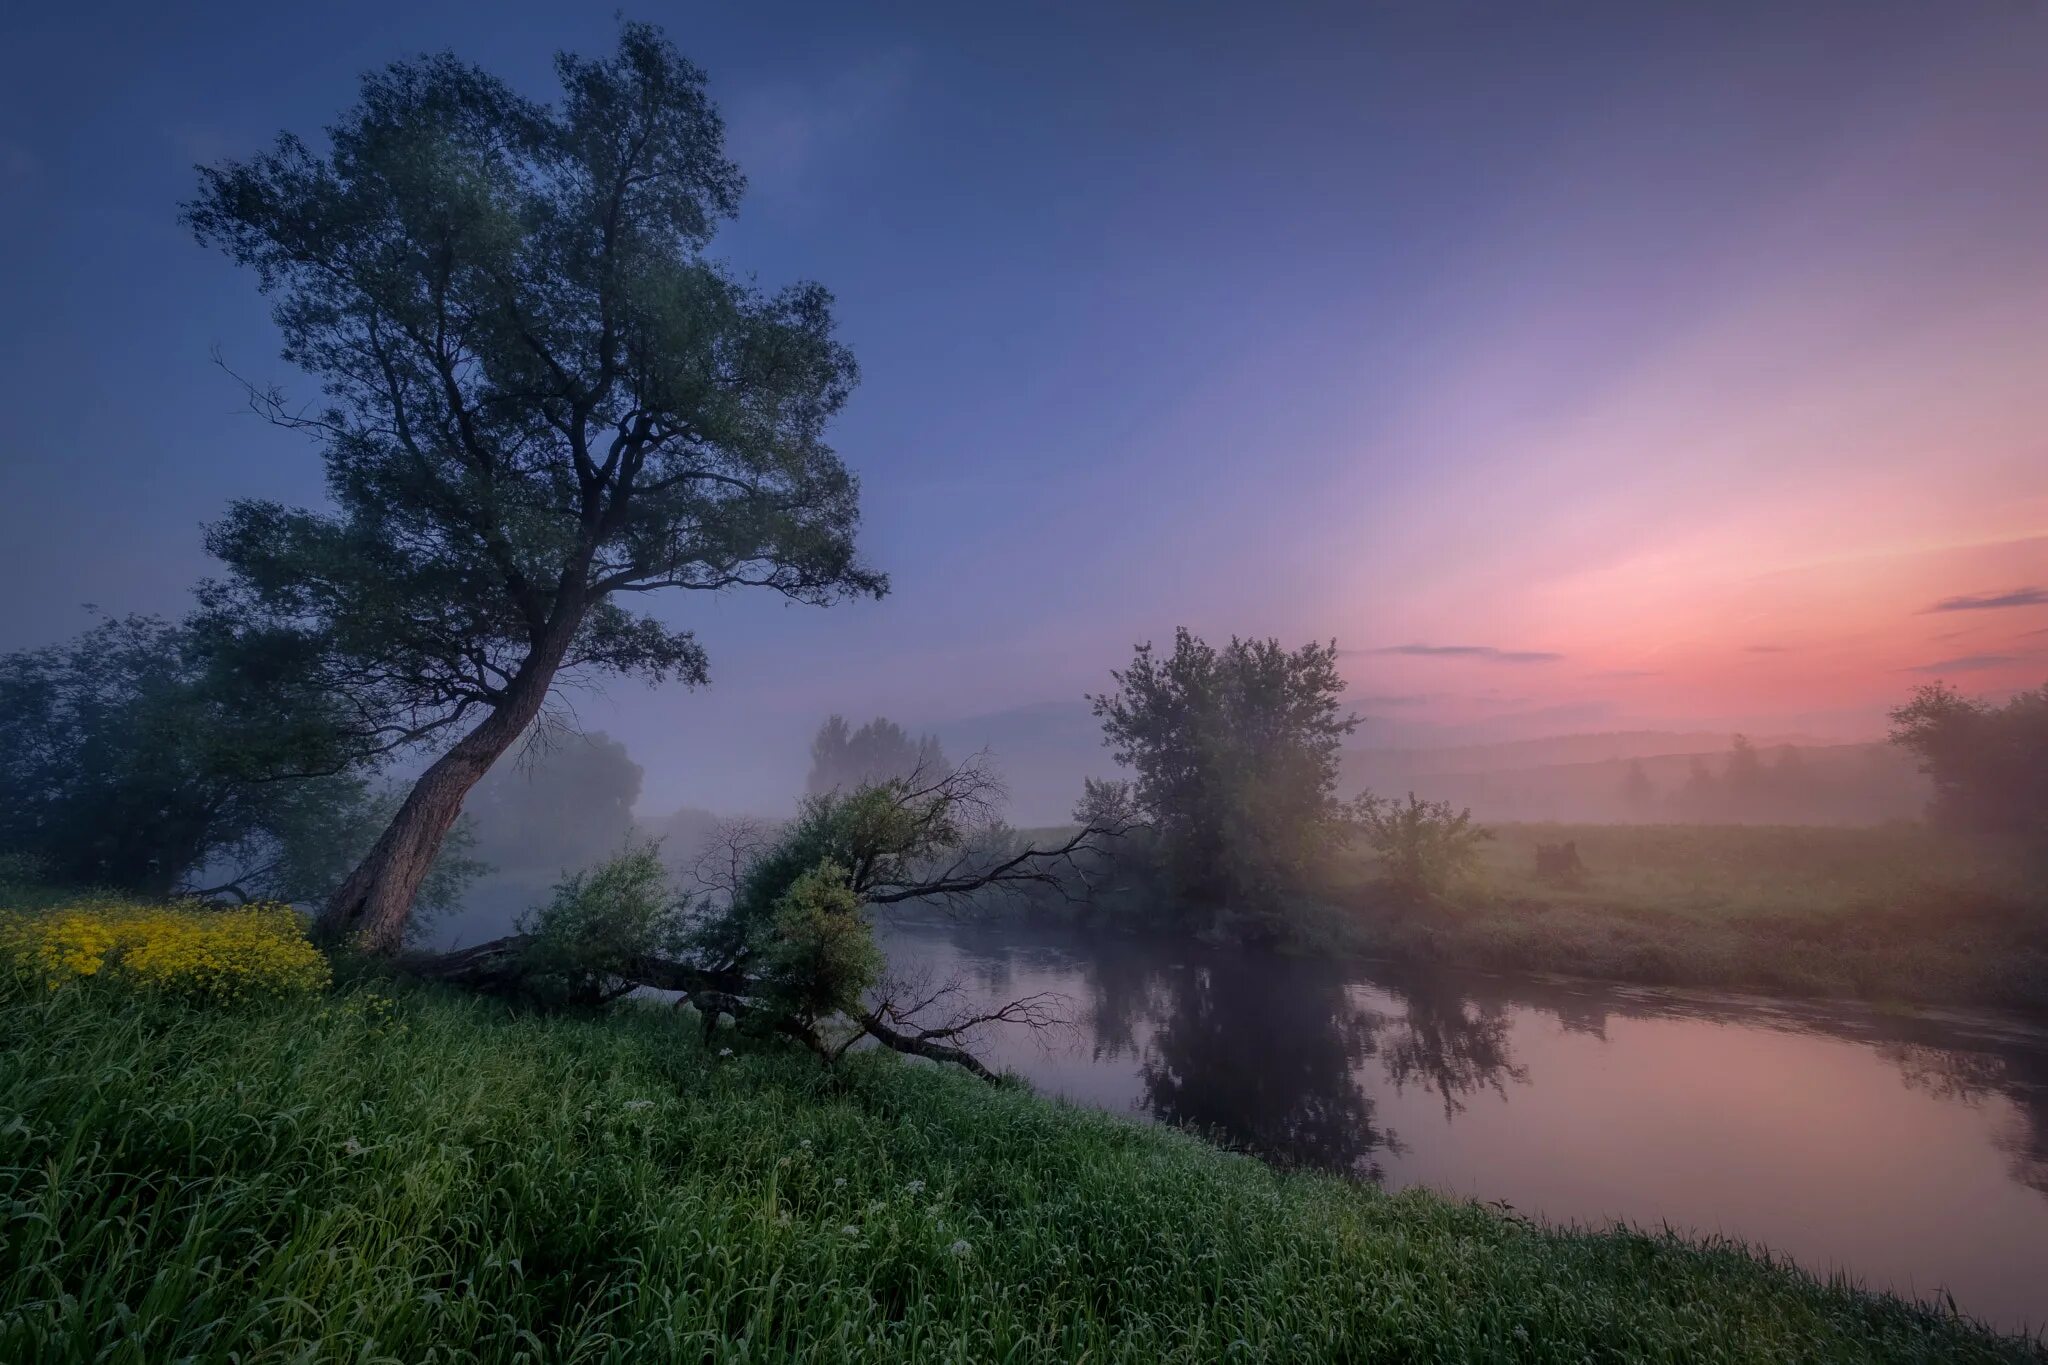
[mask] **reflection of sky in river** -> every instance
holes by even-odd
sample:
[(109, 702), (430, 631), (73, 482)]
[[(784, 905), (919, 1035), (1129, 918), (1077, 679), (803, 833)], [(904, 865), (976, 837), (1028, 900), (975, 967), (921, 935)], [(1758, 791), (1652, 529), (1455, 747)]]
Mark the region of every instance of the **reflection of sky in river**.
[(987, 1033), (976, 1050), (1051, 1094), (1190, 1127), (1271, 1158), (1505, 1203), (1555, 1221), (1660, 1224), (1763, 1243), (1820, 1273), (1840, 1268), (1870, 1284), (1926, 1296), (1948, 1289), (1963, 1309), (2010, 1328), (2048, 1318), (2048, 1032), (1981, 1017), (1886, 1014), (1855, 1008), (1281, 959), (1047, 930), (981, 929), (937, 921), (888, 930), (891, 961), (965, 979), (978, 999), (1058, 992), (1075, 1029), (1061, 1036)]

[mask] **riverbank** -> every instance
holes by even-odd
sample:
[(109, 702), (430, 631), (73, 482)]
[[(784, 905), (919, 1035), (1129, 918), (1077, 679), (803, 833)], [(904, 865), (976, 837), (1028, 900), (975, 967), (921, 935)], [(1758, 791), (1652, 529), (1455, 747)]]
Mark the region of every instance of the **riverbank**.
[[(1546, 972), (1628, 982), (1899, 1003), (1961, 1005), (2048, 1013), (2048, 887), (1997, 852), (1915, 826), (1871, 827), (1500, 825), (1471, 876), (1421, 905), (1383, 891), (1363, 862), (1342, 869), (1316, 930), (1325, 947), (1503, 971)], [(1536, 874), (1536, 849), (1573, 843), (1585, 871), (1562, 881)]]
[(1635, 1234), (1554, 1232), (1474, 1206), (1271, 1169), (1182, 1136), (884, 1056), (852, 1056), (837, 1080), (783, 1047), (722, 1034), (706, 1046), (688, 1017), (633, 1007), (596, 1019), (514, 1017), (486, 1002), (432, 993), (361, 991), (233, 1013), (153, 1005), (86, 988), (0, 1008), (0, 1187), (10, 1226), (0, 1245), (0, 1359), (711, 1360), (1772, 1359), (2041, 1361), (2041, 1351), (1902, 1302), (1827, 1285), (1739, 1251)]

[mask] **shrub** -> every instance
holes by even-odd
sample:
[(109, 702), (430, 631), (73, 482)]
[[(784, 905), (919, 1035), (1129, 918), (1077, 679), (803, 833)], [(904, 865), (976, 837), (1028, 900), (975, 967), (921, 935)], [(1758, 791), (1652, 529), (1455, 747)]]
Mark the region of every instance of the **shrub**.
[(1491, 831), (1473, 824), (1470, 811), (1454, 809), (1447, 801), (1424, 802), (1410, 792), (1405, 803), (1365, 793), (1352, 806), (1353, 815), (1369, 846), (1379, 855), (1388, 881), (1403, 890), (1417, 895), (1439, 893), (1471, 867), (1481, 843), (1493, 837)]
[(673, 893), (654, 842), (628, 849), (596, 867), (572, 874), (556, 885), (550, 902), (521, 917), (518, 928), (530, 937), (522, 952), (521, 972), (527, 987), (537, 995), (557, 1003), (594, 1004), (627, 990), (626, 970), (635, 960), (672, 951), (681, 932), (685, 906)]
[(307, 939), (303, 920), (289, 905), (259, 904), (228, 910), (166, 907), (111, 901), (78, 903), (41, 911), (0, 911), (0, 958), (15, 981), (53, 990), (86, 978), (101, 978), (140, 990), (212, 1004), (312, 993), (325, 988), (331, 979), (327, 961)]
[(797, 877), (775, 906), (773, 939), (763, 955), (766, 980), (779, 1006), (808, 1025), (837, 1011), (857, 1013), (862, 993), (878, 979), (883, 958), (844, 868), (829, 859)]

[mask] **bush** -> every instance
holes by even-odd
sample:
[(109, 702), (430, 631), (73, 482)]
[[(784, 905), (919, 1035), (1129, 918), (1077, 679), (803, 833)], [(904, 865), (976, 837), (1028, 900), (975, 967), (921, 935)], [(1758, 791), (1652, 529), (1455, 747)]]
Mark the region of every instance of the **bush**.
[(627, 968), (636, 960), (673, 951), (682, 931), (685, 906), (672, 892), (655, 843), (626, 848), (625, 852), (591, 869), (574, 873), (556, 885), (550, 902), (522, 916), (517, 928), (530, 937), (522, 950), (521, 972), (527, 987), (537, 995), (557, 1003), (596, 1004), (627, 989)]
[(827, 860), (796, 878), (776, 905), (773, 921), (774, 936), (763, 955), (764, 974), (771, 995), (780, 1007), (809, 1026), (836, 1012), (858, 1013), (862, 993), (878, 979), (883, 959), (844, 867)]
[(257, 904), (230, 910), (186, 909), (111, 901), (78, 903), (40, 911), (0, 911), (0, 959), (15, 982), (51, 991), (90, 977), (112, 981), (131, 988), (212, 1004), (312, 993), (326, 988), (331, 977), (327, 961), (306, 938), (304, 921), (289, 905)]
[(1472, 823), (1470, 810), (1456, 810), (1447, 802), (1423, 802), (1411, 792), (1405, 803), (1367, 793), (1358, 798), (1351, 810), (1368, 844), (1380, 858), (1388, 881), (1406, 892), (1419, 895), (1439, 893), (1471, 867), (1481, 843), (1493, 837), (1491, 831)]

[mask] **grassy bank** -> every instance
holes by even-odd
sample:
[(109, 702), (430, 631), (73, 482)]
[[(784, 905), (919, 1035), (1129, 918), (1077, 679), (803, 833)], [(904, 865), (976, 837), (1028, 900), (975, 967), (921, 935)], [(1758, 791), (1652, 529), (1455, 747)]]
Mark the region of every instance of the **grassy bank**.
[[(1472, 877), (1432, 905), (1400, 910), (1375, 895), (1368, 868), (1358, 867), (1338, 896), (1345, 941), (1368, 951), (1439, 958), (1493, 969), (1550, 971), (1640, 982), (2048, 1011), (2048, 887), (1999, 852), (1914, 826), (1868, 827), (1501, 825)], [(1536, 876), (1536, 846), (1574, 841), (1587, 870), (1583, 878), (1562, 885)]]
[(1178, 1136), (881, 1056), (857, 1056), (833, 1082), (811, 1060), (742, 1040), (702, 1047), (687, 1019), (643, 1009), (600, 1020), (515, 1018), (482, 1001), (402, 993), (393, 1005), (362, 992), (230, 1013), (146, 1003), (87, 986), (0, 1007), (1, 1360), (69, 1361), (1230, 1360), (2040, 1360), (2029, 1348), (1898, 1302), (1827, 1286), (1738, 1252), (1637, 1235), (1562, 1234), (1418, 1193), (1390, 1196), (1328, 1178), (1284, 1175)]

